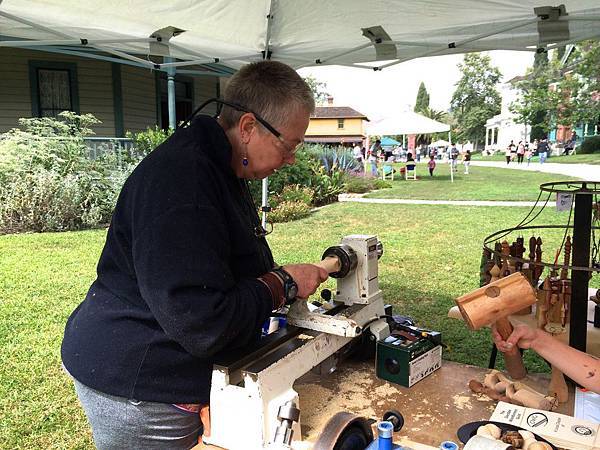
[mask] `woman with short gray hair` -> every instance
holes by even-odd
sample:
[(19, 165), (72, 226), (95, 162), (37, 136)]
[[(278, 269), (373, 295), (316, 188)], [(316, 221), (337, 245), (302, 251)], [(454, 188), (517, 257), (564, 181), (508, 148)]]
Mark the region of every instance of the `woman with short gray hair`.
[(196, 444), (202, 431), (201, 421), (207, 425), (212, 365), (217, 355), (259, 341), (262, 326), (273, 310), (312, 294), (329, 274), (313, 264), (293, 264), (280, 267), (275, 264), (246, 181), (267, 177), (280, 167), (294, 163), (296, 150), (302, 142), (315, 104), (310, 89), (294, 70), (279, 62), (265, 61), (246, 65), (230, 79), (224, 100), (212, 99), (225, 106), (219, 119), (198, 115), (145, 158), (132, 173), (121, 190), (97, 269), (97, 276), (85, 299), (69, 317), (62, 346), (62, 357), (65, 368), (73, 378), (76, 390), (90, 423), (98, 449), (151, 448), (188, 449)]

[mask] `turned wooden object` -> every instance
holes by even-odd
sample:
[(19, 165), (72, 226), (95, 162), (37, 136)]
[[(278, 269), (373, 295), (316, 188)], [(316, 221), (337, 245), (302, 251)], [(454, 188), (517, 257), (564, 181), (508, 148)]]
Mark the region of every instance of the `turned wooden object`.
[(506, 395), (511, 401), (511, 403), (520, 404), (526, 407), (549, 411), (555, 408), (555, 402), (553, 398), (548, 398), (536, 391), (520, 383), (512, 383), (507, 386)]
[(315, 264), (314, 265), (318, 266), (324, 269), (329, 273), (333, 273), (338, 272), (341, 268), (341, 264), (339, 258), (335, 256), (327, 256), (327, 257)]
[[(525, 276), (519, 271), (460, 297), (456, 301), (462, 316), (470, 329), (475, 330), (495, 323), (498, 331), (505, 341), (514, 330), (509, 321), (508, 316), (536, 302), (535, 291)], [(505, 364), (508, 372), (513, 379), (525, 378), (526, 374), (519, 348), (516, 346), (509, 351), (504, 353)]]

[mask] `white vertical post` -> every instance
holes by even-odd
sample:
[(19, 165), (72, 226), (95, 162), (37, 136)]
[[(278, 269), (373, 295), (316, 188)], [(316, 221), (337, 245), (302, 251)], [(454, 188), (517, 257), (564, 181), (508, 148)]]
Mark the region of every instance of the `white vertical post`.
[[(176, 68), (171, 66), (167, 67), (167, 83), (168, 105), (169, 126), (172, 130), (176, 128), (176, 103), (175, 82), (175, 78)], [(167, 64), (173, 62), (173, 58), (169, 57), (165, 57), (164, 59)]]

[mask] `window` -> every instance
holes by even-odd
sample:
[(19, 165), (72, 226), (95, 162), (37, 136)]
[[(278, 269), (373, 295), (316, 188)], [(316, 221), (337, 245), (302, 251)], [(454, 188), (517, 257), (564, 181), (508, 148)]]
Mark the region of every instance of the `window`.
[(338, 129), (343, 129), (344, 127), (344, 119), (342, 118), (340, 119), (338, 119)]
[(66, 110), (73, 111), (70, 90), (69, 70), (38, 69), (39, 116), (44, 117), (48, 116), (55, 117), (61, 112)]
[(56, 117), (61, 111), (73, 111), (79, 113), (79, 103), (78, 99), (76, 65), (72, 63), (63, 63), (51, 61), (29, 61), (32, 110), (33, 117)]

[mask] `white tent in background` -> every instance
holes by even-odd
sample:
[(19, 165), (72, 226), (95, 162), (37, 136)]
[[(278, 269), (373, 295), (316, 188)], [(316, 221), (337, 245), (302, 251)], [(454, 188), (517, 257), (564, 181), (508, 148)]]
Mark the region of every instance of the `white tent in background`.
[(367, 124), (367, 131), (369, 135), (398, 135), (421, 134), (426, 134), (440, 132), (446, 132), (450, 130), (450, 125), (445, 124), (426, 117), (420, 114), (410, 111), (406, 111), (398, 114), (392, 117), (388, 117), (378, 121), (372, 121)]
[(433, 142), (429, 145), (429, 146), (433, 148), (439, 148), (443, 147), (444, 148), (451, 144), (450, 143), (449, 141), (442, 140), (438, 140)]

